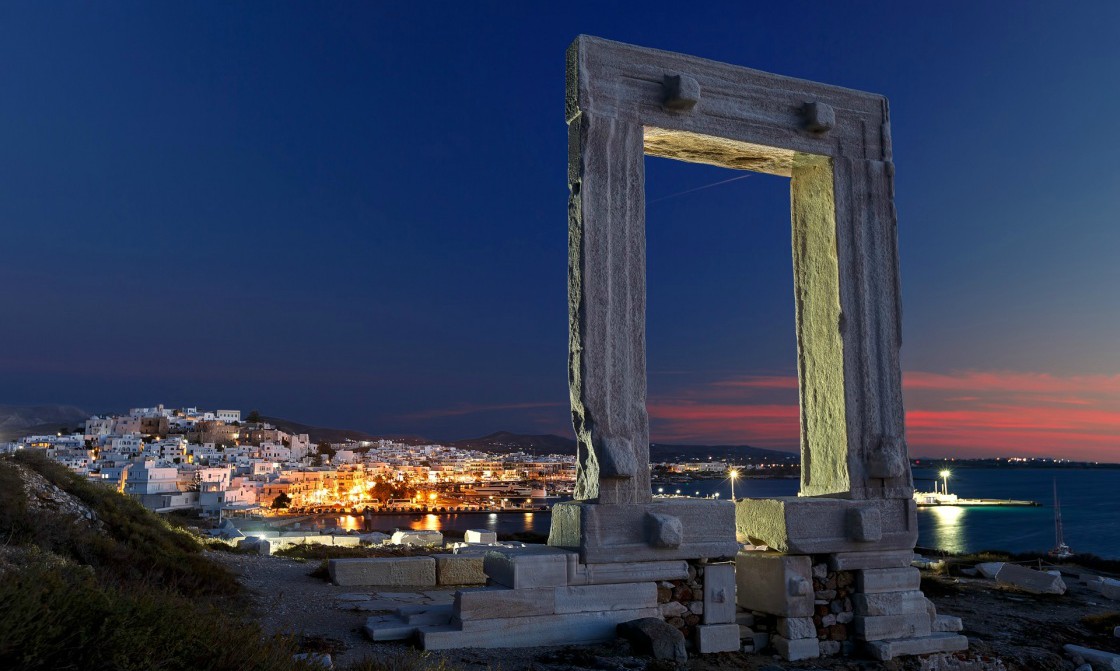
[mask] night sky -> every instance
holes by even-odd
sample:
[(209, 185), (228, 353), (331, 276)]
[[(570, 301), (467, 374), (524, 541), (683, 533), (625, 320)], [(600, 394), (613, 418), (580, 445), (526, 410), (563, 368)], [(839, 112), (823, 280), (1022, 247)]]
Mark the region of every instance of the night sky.
[[(565, 48), (584, 33), (884, 94), (891, 103), (904, 302), (904, 370), (911, 455), (1049, 455), (1120, 461), (1120, 135), (1119, 3), (867, 3), (639, 3), (640, 10), (601, 2), (533, 3), (0, 3), (0, 325), (0, 403), (66, 403), (101, 412), (155, 404), (243, 408), (315, 424), (452, 439), (505, 430), (570, 434), (566, 376), (566, 130), (563, 113)], [(785, 179), (647, 158), (650, 412), (654, 441), (797, 447), (797, 420), (788, 184)]]

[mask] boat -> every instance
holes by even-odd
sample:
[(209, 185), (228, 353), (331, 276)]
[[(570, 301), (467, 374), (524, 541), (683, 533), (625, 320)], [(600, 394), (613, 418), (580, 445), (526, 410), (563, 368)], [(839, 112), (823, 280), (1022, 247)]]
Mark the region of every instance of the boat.
[(943, 469), (939, 474), (943, 484), (939, 487), (935, 479), (934, 492), (922, 492), (915, 489), (913, 496), (915, 503), (918, 507), (949, 506), (968, 507), (1036, 507), (1042, 505), (1036, 501), (1005, 499), (985, 499), (963, 498), (949, 492), (947, 483), (951, 473)]
[(1059, 499), (1055, 480), (1053, 485), (1054, 491), (1055, 527), (1056, 546), (1049, 553), (1050, 556), (1058, 559), (1067, 559), (1073, 557), (1075, 553), (1071, 549), (1064, 541), (1063, 526)]

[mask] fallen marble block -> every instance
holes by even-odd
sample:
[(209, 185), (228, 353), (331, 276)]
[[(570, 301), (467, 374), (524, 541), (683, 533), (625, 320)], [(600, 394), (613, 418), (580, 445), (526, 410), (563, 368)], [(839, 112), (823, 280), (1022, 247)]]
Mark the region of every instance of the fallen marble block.
[(443, 544), (443, 537), (442, 533), (432, 530), (411, 530), (401, 531), (399, 530), (394, 532), (389, 542), (395, 545), (418, 546), (439, 546)]
[(1091, 664), (1095, 670), (1120, 671), (1120, 654), (1097, 650), (1071, 644), (1067, 644), (1062, 647), (1068, 655), (1079, 657)]
[(986, 562), (975, 565), (975, 569), (984, 577), (990, 579), (994, 579), (999, 572), (1004, 566), (1004, 562)]
[(488, 544), (497, 542), (497, 536), (496, 532), (487, 530), (473, 529), (465, 531), (464, 538), (464, 542), (476, 544)]
[(1000, 569), (995, 578), (997, 582), (1013, 586), (1024, 591), (1037, 594), (1053, 594), (1060, 595), (1065, 593), (1066, 586), (1061, 577), (1013, 564), (1007, 563)]
[(936, 653), (964, 651), (968, 649), (968, 639), (961, 635), (950, 633), (935, 633), (927, 636), (866, 642), (865, 649), (872, 658), (881, 661), (888, 661), (896, 657), (906, 655), (923, 655)]

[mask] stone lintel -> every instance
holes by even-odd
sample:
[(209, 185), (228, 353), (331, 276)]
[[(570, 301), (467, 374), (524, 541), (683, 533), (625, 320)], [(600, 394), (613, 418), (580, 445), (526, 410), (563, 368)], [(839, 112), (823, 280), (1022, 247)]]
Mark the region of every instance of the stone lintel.
[[(565, 502), (556, 504), (553, 508), (549, 545), (579, 551), (582, 562), (588, 564), (730, 557), (735, 555), (739, 547), (734, 537), (734, 505), (728, 501), (689, 499), (672, 499), (643, 504), (614, 505), (597, 503)], [(666, 541), (675, 538), (679, 530), (679, 543)], [(672, 532), (668, 533), (666, 527), (673, 521), (671, 528)]]
[(765, 545), (776, 551), (800, 554), (824, 554), (902, 549), (911, 550), (917, 541), (916, 507), (912, 499), (870, 499), (860, 500), (819, 497), (777, 497), (765, 499), (743, 499), (736, 502), (736, 536), (740, 542)]

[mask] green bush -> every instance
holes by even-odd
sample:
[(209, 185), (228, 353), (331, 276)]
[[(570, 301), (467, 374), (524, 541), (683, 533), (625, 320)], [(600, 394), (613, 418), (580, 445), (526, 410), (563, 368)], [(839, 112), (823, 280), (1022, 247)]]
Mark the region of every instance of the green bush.
[(170, 592), (144, 586), (128, 589), (102, 585), (88, 568), (72, 564), (61, 566), (29, 565), (22, 570), (5, 572), (0, 586), (0, 656), (0, 669), (112, 669), (124, 671), (212, 669), (217, 670), (259, 669), (279, 671), (310, 668), (293, 661), (294, 645), (291, 640), (262, 636), (259, 628)]
[[(17, 543), (29, 543), (97, 569), (102, 578), (124, 584), (142, 582), (154, 584), (190, 596), (228, 596), (236, 593), (240, 587), (231, 573), (203, 557), (201, 543), (187, 531), (176, 528), (129, 497), (81, 478), (64, 467), (37, 454), (24, 452), (16, 456), (16, 462), (37, 472), (53, 484), (80, 500), (92, 510), (103, 528), (99, 530), (58, 515), (29, 511), (18, 471), (8, 464), (0, 464), (0, 510), (12, 504), (14, 512), (6, 511), (5, 518), (0, 518), (0, 531)], [(13, 488), (3, 486), (11, 481), (19, 485)]]

